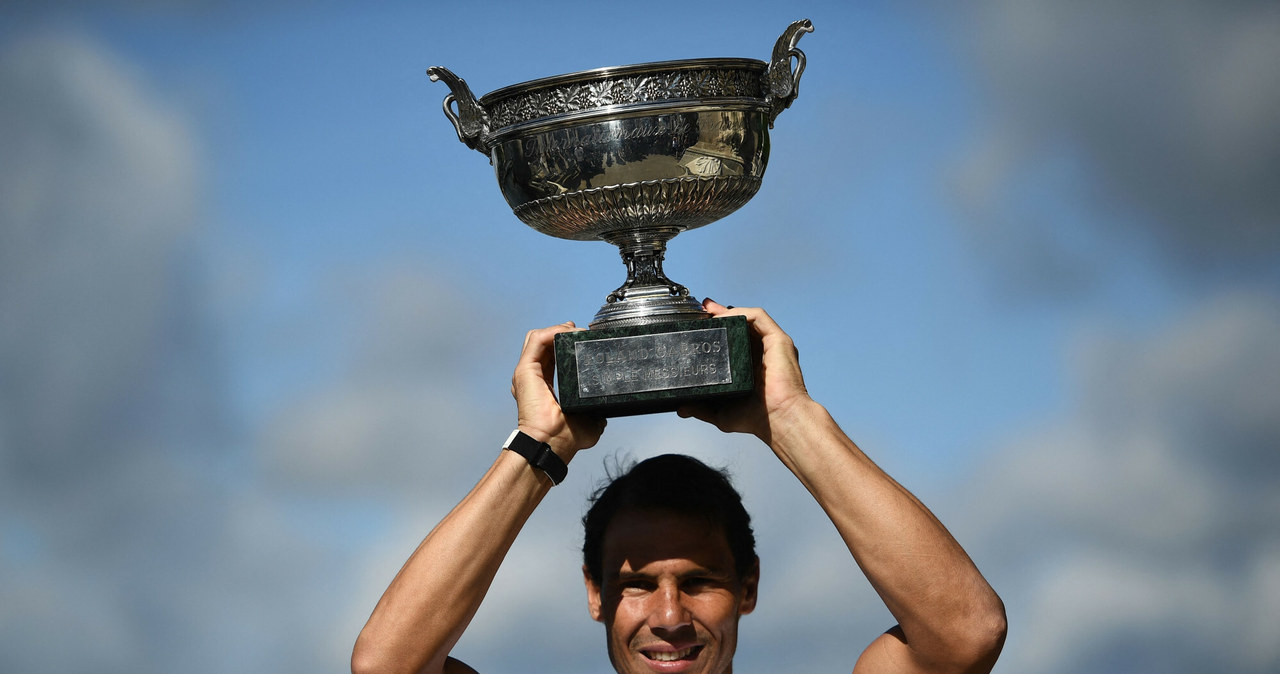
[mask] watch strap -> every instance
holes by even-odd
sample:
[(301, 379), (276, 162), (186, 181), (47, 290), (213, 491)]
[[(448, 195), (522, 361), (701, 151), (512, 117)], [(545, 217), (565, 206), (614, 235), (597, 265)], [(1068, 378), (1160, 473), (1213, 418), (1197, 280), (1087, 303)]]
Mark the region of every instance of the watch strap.
[(567, 466), (563, 460), (551, 450), (549, 444), (537, 440), (516, 428), (503, 444), (503, 449), (515, 452), (525, 458), (529, 464), (542, 471), (557, 485), (561, 483), (567, 475)]

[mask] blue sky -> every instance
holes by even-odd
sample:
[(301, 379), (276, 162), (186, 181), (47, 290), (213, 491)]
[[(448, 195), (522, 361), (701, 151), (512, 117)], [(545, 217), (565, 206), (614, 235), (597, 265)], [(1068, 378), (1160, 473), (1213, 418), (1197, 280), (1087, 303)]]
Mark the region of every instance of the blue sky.
[[(528, 79), (608, 65), (709, 56), (765, 57), (789, 21), (812, 18), (799, 100), (778, 119), (764, 188), (738, 213), (672, 241), (666, 270), (700, 297), (767, 308), (798, 342), (810, 389), (870, 455), (938, 512), (1009, 605), (1012, 633), (998, 672), (1274, 671), (1280, 658), (1272, 633), (1280, 600), (1280, 475), (1273, 451), (1279, 438), (1280, 212), (1276, 178), (1280, 13), (1267, 3), (982, 1), (959, 6), (930, 2), (701, 5), (385, 3), (373, 9), (335, 3), (10, 3), (0, 14), (0, 635), (0, 667), (7, 671), (343, 671), (356, 632), (401, 561), (481, 474), (514, 421), (509, 374), (525, 330), (570, 319), (584, 324), (624, 272), (611, 245), (553, 240), (522, 225), (503, 202), (484, 158), (460, 144), (439, 107), (447, 88), (426, 78), (426, 66), (449, 66), (479, 94)], [(618, 420), (535, 515), (458, 652), (482, 671), (597, 671), (606, 663), (600, 630), (586, 618), (574, 554), (584, 497), (613, 458), (682, 450), (731, 467), (757, 521), (764, 567), (761, 608), (746, 621), (738, 671), (840, 671), (891, 621), (811, 498), (762, 447), (668, 415)]]

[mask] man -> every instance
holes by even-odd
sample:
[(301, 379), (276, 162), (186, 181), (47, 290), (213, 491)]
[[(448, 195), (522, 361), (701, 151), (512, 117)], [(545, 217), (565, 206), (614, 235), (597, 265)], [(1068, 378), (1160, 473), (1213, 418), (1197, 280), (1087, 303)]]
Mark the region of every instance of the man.
[(584, 520), (583, 568), (592, 618), (608, 625), (608, 654), (617, 672), (678, 670), (700, 664), (701, 671), (729, 671), (735, 649), (738, 618), (754, 608), (760, 568), (749, 516), (725, 475), (688, 456), (664, 455), (641, 462), (597, 492)]
[[(762, 363), (754, 395), (728, 404), (689, 406), (678, 413), (708, 421), (724, 432), (749, 432), (759, 437), (808, 489), (835, 525), (856, 562), (899, 623), (870, 643), (853, 666), (854, 672), (988, 672), (998, 657), (1006, 631), (1003, 605), (960, 546), (924, 505), (875, 465), (806, 392), (795, 345), (762, 309), (729, 309), (707, 299), (703, 305), (713, 316), (744, 315), (761, 343)], [(723, 492), (709, 500), (724, 507), (708, 511), (705, 503), (690, 505), (677, 488), (664, 495), (648, 494), (659, 481), (648, 477), (645, 488), (602, 491), (591, 510), (603, 509), (594, 524), (588, 512), (584, 572), (590, 615), (605, 625), (610, 660), (618, 673), (669, 672), (731, 674), (739, 618), (755, 609), (759, 569), (753, 542), (744, 545), (738, 494)], [(448, 654), (471, 620), (516, 535), (553, 483), (549, 474), (515, 451), (503, 451), (477, 485), (422, 542), (386, 590), (355, 644), (352, 672), (474, 672)], [(551, 390), (554, 334), (576, 329), (568, 323), (528, 333), (513, 379), (512, 392), (518, 404), (518, 430), (547, 446), (564, 464), (599, 440), (605, 420), (562, 413)], [(699, 463), (665, 456), (656, 464), (644, 463), (632, 471), (677, 475), (700, 472)], [(716, 482), (705, 476), (695, 478), (701, 486)], [(555, 463), (537, 462), (555, 472)]]

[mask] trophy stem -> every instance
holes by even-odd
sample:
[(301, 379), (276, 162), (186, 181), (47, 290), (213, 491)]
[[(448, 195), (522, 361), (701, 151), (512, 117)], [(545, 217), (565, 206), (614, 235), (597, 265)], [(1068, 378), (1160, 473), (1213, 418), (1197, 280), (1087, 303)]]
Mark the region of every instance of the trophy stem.
[(686, 287), (669, 279), (663, 269), (667, 241), (680, 232), (681, 228), (669, 227), (606, 234), (600, 237), (617, 246), (627, 270), (627, 277), (624, 283), (607, 296), (606, 301), (590, 324), (591, 329), (645, 325), (709, 317), (700, 303), (691, 297)]
[(649, 241), (637, 241), (619, 244), (621, 257), (627, 268), (627, 278), (623, 285), (607, 296), (606, 302), (624, 301), (632, 289), (653, 286), (665, 286), (672, 295), (684, 297), (690, 295), (687, 288), (671, 280), (665, 275), (663, 268), (666, 246), (666, 240), (653, 240)]

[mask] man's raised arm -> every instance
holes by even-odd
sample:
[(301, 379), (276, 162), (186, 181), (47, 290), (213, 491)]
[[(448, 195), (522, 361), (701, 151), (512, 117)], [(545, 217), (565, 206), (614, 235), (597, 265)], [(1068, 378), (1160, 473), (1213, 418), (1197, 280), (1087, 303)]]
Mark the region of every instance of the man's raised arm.
[[(355, 643), (351, 666), (355, 674), (471, 672), (470, 668), (448, 656), (479, 607), (504, 558), (525, 522), (553, 484), (550, 478), (514, 451), (497, 451), (498, 458), (467, 496), (427, 535), (385, 591)], [(512, 381), (512, 393), (518, 403), (518, 428), (536, 440), (546, 443), (567, 464), (579, 450), (594, 446), (605, 426), (602, 418), (564, 415), (551, 392), (554, 334), (574, 329), (572, 322), (528, 333)]]
[(703, 306), (714, 315), (744, 314), (762, 341), (762, 374), (754, 396), (738, 404), (716, 407), (691, 407), (681, 410), (682, 416), (697, 416), (725, 431), (750, 432), (761, 438), (808, 489), (834, 523), (852, 555), (899, 624), (873, 641), (856, 663), (854, 672), (989, 672), (1002, 648), (1006, 627), (1003, 604), (958, 543), (924, 505), (877, 466), (851, 441), (824, 409), (807, 395), (794, 343), (764, 311), (757, 309), (730, 310), (708, 300)]

